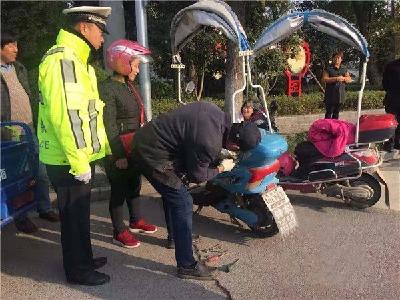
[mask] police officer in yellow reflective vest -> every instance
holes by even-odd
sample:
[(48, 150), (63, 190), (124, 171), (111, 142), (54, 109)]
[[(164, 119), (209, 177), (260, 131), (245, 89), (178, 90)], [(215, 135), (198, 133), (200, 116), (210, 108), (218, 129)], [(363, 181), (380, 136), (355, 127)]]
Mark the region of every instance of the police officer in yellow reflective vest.
[(91, 178), (94, 173), (94, 162), (110, 153), (103, 121), (103, 109), (104, 103), (99, 99), (96, 76), (93, 68), (88, 63), (91, 54), (100, 48), (104, 41), (103, 34), (106, 30), (106, 21), (111, 11), (110, 7), (93, 6), (93, 1), (91, 6), (77, 6), (62, 10), (68, 17), (70, 24), (66, 29), (61, 29), (57, 37), (56, 43), (44, 56), (39, 67), (39, 87), (40, 97), (38, 131), (38, 136), (40, 144), (40, 159), (46, 166), (49, 178), (56, 191), (61, 222), (61, 239), (64, 269), (68, 282), (76, 284), (91, 285), (100, 285), (110, 281), (109, 275), (95, 271), (106, 263), (106, 257), (93, 258), (90, 236), (90, 210)]

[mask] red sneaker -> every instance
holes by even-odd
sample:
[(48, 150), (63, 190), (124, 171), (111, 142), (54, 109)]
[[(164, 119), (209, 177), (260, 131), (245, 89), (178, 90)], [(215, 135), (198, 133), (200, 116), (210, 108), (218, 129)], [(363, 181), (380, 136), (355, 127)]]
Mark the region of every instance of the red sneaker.
[(134, 223), (130, 223), (129, 230), (134, 233), (146, 233), (150, 234), (156, 232), (157, 230), (157, 226), (150, 224), (146, 223), (144, 219), (140, 219), (140, 220)]
[(126, 229), (118, 234), (114, 234), (113, 239), (113, 243), (126, 248), (135, 248), (139, 246), (140, 246), (140, 241), (139, 241), (130, 233), (128, 229)]

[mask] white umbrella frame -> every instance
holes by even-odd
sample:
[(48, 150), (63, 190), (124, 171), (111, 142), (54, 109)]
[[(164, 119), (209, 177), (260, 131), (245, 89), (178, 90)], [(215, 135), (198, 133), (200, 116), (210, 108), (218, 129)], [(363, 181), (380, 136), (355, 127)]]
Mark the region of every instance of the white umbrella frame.
[(363, 64), (361, 80), (361, 87), (358, 95), (357, 114), (356, 135), (355, 139), (356, 145), (358, 145), (359, 135), (359, 120), (361, 115), (362, 99), (365, 86), (367, 65), (370, 54), (369, 54), (367, 41), (357, 29), (344, 18), (323, 10), (313, 10), (302, 12), (294, 12), (283, 16), (264, 29), (264, 30), (256, 42), (253, 50), (255, 57), (258, 56), (268, 47), (279, 42), (292, 34), (306, 24), (321, 32), (328, 34), (359, 50), (365, 57)]

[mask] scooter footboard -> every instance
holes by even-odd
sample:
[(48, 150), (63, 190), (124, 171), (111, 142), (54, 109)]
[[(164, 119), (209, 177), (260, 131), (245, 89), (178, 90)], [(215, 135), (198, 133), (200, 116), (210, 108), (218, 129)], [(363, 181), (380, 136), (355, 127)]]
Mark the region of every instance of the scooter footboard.
[(295, 211), (282, 187), (279, 186), (272, 190), (267, 191), (262, 194), (262, 198), (270, 211), (274, 217), (275, 221), (282, 236), (285, 237), (292, 233), (298, 225), (296, 218)]

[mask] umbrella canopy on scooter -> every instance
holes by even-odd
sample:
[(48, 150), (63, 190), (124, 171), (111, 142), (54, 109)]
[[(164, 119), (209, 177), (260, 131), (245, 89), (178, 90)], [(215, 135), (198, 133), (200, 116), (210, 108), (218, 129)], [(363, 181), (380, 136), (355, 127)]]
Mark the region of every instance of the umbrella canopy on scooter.
[(363, 35), (351, 24), (348, 21), (341, 17), (326, 11), (317, 9), (315, 10), (300, 12), (294, 12), (283, 16), (266, 28), (264, 30), (256, 42), (253, 51), (254, 57), (259, 56), (270, 46), (276, 44), (289, 36), (298, 30), (304, 25), (308, 24), (313, 28), (336, 38), (357, 49), (366, 57), (363, 63), (361, 78), (361, 87), (358, 95), (357, 116), (355, 143), (358, 144), (359, 140), (359, 131), (361, 111), (361, 106), (364, 88), (365, 88), (367, 63), (370, 55), (367, 42)]
[(249, 44), (247, 40), (247, 37), (236, 15), (229, 6), (225, 2), (218, 0), (202, 0), (179, 11), (172, 20), (170, 33), (171, 41), (172, 54), (175, 55), (196, 35), (206, 26), (209, 26), (221, 29), (228, 39), (236, 43), (241, 51), (249, 50)]
[(256, 42), (253, 50), (255, 55), (260, 55), (263, 50), (272, 45), (277, 43), (286, 38), (298, 30), (304, 25), (309, 25), (313, 28), (336, 38), (357, 49), (368, 59), (370, 55), (368, 50), (368, 46), (367, 42), (360, 32), (355, 27), (342, 17), (323, 10), (315, 10), (300, 12), (294, 12), (283, 16), (266, 28), (264, 30)]

